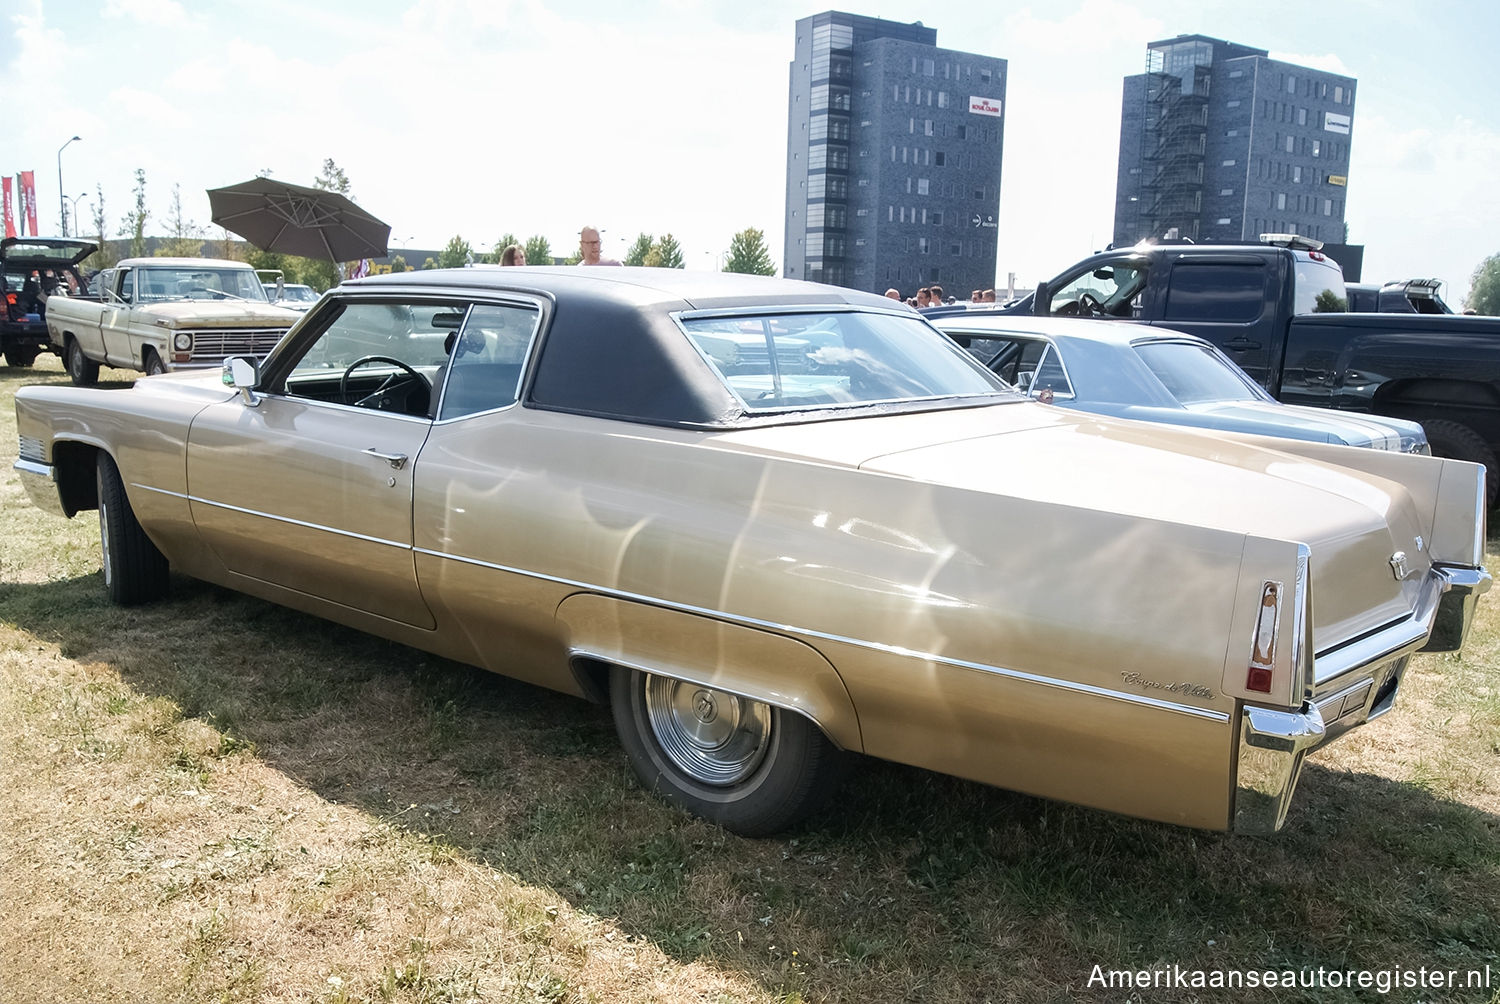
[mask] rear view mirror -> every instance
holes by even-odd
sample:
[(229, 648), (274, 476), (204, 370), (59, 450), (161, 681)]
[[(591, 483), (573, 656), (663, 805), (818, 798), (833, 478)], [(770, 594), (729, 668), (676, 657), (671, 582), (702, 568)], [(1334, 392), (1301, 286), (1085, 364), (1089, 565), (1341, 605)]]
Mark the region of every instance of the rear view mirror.
[(431, 322), (433, 328), (441, 330), (456, 330), (462, 325), (465, 315), (461, 312), (442, 312), (433, 315)]

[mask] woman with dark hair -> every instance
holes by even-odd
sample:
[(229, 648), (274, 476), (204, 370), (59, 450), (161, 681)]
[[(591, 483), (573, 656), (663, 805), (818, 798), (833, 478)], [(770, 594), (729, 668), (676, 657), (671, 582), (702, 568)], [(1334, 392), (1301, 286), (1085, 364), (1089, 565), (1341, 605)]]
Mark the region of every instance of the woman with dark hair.
[(506, 247), (503, 251), (500, 258), (500, 265), (505, 266), (527, 265), (524, 250), (520, 245), (512, 244)]

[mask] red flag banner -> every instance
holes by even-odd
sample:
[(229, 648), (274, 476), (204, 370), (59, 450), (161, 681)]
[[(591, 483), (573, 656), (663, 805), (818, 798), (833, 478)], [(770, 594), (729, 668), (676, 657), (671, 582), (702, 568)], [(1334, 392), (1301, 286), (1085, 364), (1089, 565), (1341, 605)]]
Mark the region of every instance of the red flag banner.
[(4, 236), (8, 238), (16, 237), (15, 219), (13, 214), (12, 189), (12, 178), (7, 174), (3, 179), (3, 210)]
[(25, 223), (33, 237), (39, 235), (37, 224), (35, 187), (33, 171), (22, 171), (21, 176), (22, 197), (25, 213)]

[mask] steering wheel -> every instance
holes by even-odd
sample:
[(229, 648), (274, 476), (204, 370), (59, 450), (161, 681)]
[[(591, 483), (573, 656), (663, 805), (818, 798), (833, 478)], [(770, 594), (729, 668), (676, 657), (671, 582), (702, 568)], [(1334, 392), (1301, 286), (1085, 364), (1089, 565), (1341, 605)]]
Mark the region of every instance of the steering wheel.
[[(368, 355), (355, 360), (345, 369), (340, 379), (339, 396), (342, 403), (364, 406), (373, 401), (378, 409), (385, 400), (389, 400), (393, 392), (415, 383), (425, 388), (430, 395), (431, 386), (424, 376), (401, 360), (381, 355)], [(356, 369), (374, 363), (383, 363), (392, 365), (404, 371), (405, 375), (390, 374), (371, 392), (355, 401), (349, 401), (348, 384), (350, 376)]]
[(1100, 301), (1089, 292), (1081, 292), (1077, 300), (1079, 316), (1098, 316), (1103, 314), (1103, 307)]

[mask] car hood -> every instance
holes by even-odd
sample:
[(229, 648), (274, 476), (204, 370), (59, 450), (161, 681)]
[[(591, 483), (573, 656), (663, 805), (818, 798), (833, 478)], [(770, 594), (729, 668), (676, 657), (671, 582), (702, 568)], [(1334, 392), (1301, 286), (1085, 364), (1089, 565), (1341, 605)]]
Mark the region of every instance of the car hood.
[(1405, 452), (1426, 439), (1418, 423), (1351, 413), (1257, 401), (1200, 403), (1180, 408), (1159, 408), (1143, 406), (1129, 406), (1109, 413), (1125, 418), (1242, 433)]
[(138, 316), (153, 319), (168, 328), (242, 327), (247, 326), (270, 327), (288, 327), (301, 316), (297, 312), (265, 303), (229, 300), (180, 300), (140, 305), (137, 309)]
[(1103, 418), (1040, 405), (1021, 403), (966, 411), (778, 427), (733, 435), (740, 442), (888, 475), (1067, 508), (1106, 511), (1144, 519), (1306, 544), (1311, 548), (1315, 607), (1315, 647), (1320, 651), (1410, 614), (1415, 606), (1422, 575), (1396, 580), (1390, 562), (1396, 550), (1409, 554), (1416, 571), (1427, 571), (1427, 554), (1414, 543), (1428, 529), (1404, 486), (1378, 477), (1200, 431)]

